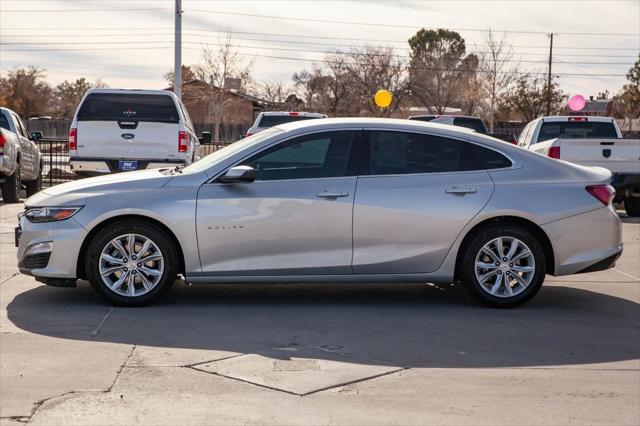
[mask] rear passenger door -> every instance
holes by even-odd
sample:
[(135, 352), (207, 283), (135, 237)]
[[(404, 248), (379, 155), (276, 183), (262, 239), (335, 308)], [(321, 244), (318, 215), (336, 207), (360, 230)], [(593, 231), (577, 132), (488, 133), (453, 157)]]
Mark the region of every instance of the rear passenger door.
[(511, 166), (511, 161), (497, 151), (472, 143), (440, 136), (417, 133), (375, 130), (368, 132), (368, 156), (365, 160), (366, 165), (358, 178), (354, 209), (353, 237), (354, 241), (353, 274), (404, 273), (421, 273), (432, 272), (438, 269), (453, 243), (463, 228), (486, 204), (492, 195), (494, 184), (486, 170)]

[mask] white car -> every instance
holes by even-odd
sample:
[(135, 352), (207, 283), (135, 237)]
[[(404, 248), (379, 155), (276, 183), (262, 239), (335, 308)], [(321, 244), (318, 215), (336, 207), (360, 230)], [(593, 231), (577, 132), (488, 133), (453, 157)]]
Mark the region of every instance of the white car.
[(18, 115), (10, 109), (0, 107), (0, 184), (3, 201), (7, 203), (19, 203), (22, 187), (26, 188), (27, 196), (33, 195), (41, 190), (42, 176), (42, 155), (34, 140), (42, 138), (42, 132), (35, 132), (29, 134), (25, 125)]
[(79, 105), (69, 130), (69, 148), (71, 168), (77, 176), (82, 177), (124, 171), (157, 168), (180, 164), (190, 164), (197, 159), (197, 151), (199, 142), (186, 109), (174, 92), (159, 90), (99, 89), (88, 90)]
[(623, 138), (615, 120), (609, 117), (577, 116), (554, 116), (535, 119), (525, 127), (517, 141), (520, 146), (549, 157), (568, 161), (586, 166), (603, 167), (612, 172), (612, 185), (617, 191), (616, 202), (623, 202), (628, 216), (640, 216), (640, 138)]
[(312, 119), (327, 118), (326, 114), (302, 112), (271, 111), (273, 112), (260, 112), (252, 126), (248, 130), (245, 136), (250, 136), (268, 128), (291, 122)]

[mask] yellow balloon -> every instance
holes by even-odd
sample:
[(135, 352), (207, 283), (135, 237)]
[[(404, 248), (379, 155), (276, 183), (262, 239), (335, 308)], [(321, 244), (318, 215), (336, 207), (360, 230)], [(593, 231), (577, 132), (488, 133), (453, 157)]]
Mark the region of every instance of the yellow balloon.
[(374, 97), (375, 103), (378, 107), (382, 108), (386, 108), (387, 107), (391, 104), (392, 100), (392, 93), (387, 90), (382, 89), (377, 91)]

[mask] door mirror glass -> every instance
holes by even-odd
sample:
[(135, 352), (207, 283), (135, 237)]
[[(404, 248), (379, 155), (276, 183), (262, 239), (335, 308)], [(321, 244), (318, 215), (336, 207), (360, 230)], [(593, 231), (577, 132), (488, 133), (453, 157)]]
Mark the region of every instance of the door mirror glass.
[(199, 137), (200, 143), (201, 144), (211, 144), (212, 142), (212, 137), (210, 132), (204, 131), (206, 132), (202, 132), (200, 139)]
[(31, 140), (35, 141), (43, 139), (43, 133), (39, 131), (34, 131), (32, 132), (31, 133)]
[(246, 183), (253, 182), (256, 177), (256, 172), (254, 168), (247, 166), (242, 165), (230, 168), (227, 172), (218, 179), (220, 182), (227, 183)]

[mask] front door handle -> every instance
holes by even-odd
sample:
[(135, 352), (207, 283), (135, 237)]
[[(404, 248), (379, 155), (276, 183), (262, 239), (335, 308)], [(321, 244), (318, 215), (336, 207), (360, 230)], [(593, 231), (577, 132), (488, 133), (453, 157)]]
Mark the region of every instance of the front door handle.
[(343, 191), (338, 191), (334, 189), (326, 189), (316, 194), (317, 197), (326, 198), (334, 198), (347, 197), (349, 194), (349, 192)]
[(446, 189), (445, 192), (451, 194), (461, 194), (461, 195), (474, 193), (478, 192), (476, 188), (460, 186), (453, 186), (451, 187)]

